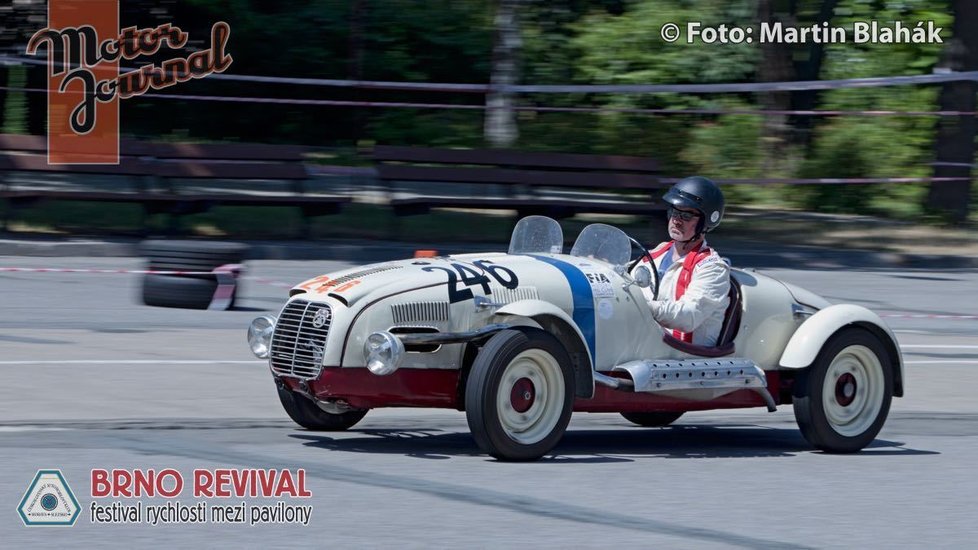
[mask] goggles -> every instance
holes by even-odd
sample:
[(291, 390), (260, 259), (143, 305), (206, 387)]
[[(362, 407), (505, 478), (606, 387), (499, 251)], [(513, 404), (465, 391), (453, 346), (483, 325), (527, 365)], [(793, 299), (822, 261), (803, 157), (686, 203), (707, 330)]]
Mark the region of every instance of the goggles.
[(669, 219), (674, 217), (678, 218), (684, 222), (688, 222), (701, 216), (698, 212), (688, 212), (680, 210), (670, 206), (667, 211)]

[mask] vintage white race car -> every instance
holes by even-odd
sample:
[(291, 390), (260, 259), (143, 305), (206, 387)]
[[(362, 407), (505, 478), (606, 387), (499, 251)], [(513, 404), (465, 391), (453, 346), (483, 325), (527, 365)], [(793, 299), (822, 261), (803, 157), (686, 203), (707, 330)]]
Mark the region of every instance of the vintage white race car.
[(642, 290), (656, 285), (654, 273), (631, 259), (636, 242), (614, 227), (598, 223), (583, 229), (569, 255), (563, 253), (563, 236), (558, 222), (534, 215), (518, 222), (508, 252), (411, 259), (370, 265), (317, 277), (294, 287), (278, 317), (258, 317), (249, 328), (249, 342), (256, 356), (268, 359), (284, 409), (295, 422), (310, 430), (344, 430), (356, 424), (372, 408), (397, 406), (454, 408), (465, 412), (471, 432), (481, 449), (501, 460), (533, 460), (551, 451), (563, 436), (572, 412), (616, 412), (640, 426), (666, 426), (689, 411), (793, 404), (801, 432), (814, 447), (831, 452), (856, 452), (870, 443), (882, 428), (893, 396), (903, 396), (902, 358), (893, 333), (877, 315), (860, 305), (832, 304), (808, 291), (750, 270), (732, 269), (731, 301), (718, 347), (704, 348), (679, 341), (653, 320)]

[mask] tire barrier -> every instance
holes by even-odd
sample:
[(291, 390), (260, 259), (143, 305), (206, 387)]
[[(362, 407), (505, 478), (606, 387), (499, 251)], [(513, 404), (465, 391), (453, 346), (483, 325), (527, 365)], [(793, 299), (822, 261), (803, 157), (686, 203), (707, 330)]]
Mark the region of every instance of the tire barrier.
[(143, 277), (142, 298), (144, 304), (153, 306), (195, 309), (209, 309), (224, 310), (233, 308), (237, 294), (241, 264), (248, 249), (247, 245), (238, 243), (159, 240), (143, 241), (140, 247), (142, 254), (147, 260), (147, 272)]
[[(238, 281), (246, 278), (241, 275), (244, 271), (244, 266), (240, 264), (225, 264), (216, 268), (212, 271), (137, 270), (117, 269), (42, 268), (0, 267), (0, 273), (68, 273), (91, 274), (135, 274), (144, 275), (144, 292), (146, 279), (153, 277), (166, 277), (167, 284), (174, 279), (192, 280), (188, 277), (198, 277), (212, 278), (216, 283), (205, 307), (182, 305), (176, 305), (168, 307), (187, 307), (196, 309), (223, 310), (229, 309), (233, 304), (229, 297), (236, 297)], [(258, 282), (281, 287), (284, 283), (258, 278), (252, 278)], [(198, 294), (196, 304), (203, 300), (203, 296)], [(159, 290), (160, 286), (154, 281), (154, 291)], [(291, 285), (284, 285), (290, 289)], [(182, 300), (173, 300), (178, 303)], [(167, 296), (164, 300), (172, 298)]]

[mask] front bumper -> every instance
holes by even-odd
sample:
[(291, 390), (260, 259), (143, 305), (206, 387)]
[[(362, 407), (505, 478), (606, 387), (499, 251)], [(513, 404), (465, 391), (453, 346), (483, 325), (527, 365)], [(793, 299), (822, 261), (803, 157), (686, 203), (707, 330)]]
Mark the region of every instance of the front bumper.
[(461, 401), (459, 377), (460, 371), (453, 369), (400, 369), (387, 376), (375, 376), (366, 368), (323, 367), (318, 377), (309, 381), (289, 376), (280, 376), (280, 380), (292, 390), (311, 396), (320, 401), (345, 404), (352, 408), (363, 409), (386, 407), (426, 407), (459, 409)]

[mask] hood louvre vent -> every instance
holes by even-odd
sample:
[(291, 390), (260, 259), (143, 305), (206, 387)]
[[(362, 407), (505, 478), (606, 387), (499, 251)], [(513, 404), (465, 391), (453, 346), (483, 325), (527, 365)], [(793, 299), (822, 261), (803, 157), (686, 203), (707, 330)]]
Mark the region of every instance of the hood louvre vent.
[(449, 306), (448, 302), (410, 302), (412, 303), (397, 304), (391, 305), (394, 324), (414, 323), (421, 322), (447, 322), (449, 319)]
[(385, 266), (362, 270), (344, 275), (329, 281), (329, 286), (339, 286), (346, 282), (361, 278), (378, 273), (400, 269), (402, 268), (402, 266), (396, 265), (385, 265)]
[(491, 301), (499, 303), (506, 303), (506, 304), (523, 300), (534, 300), (539, 298), (536, 287), (528, 286), (522, 286), (512, 290), (502, 287), (493, 285), (492, 290), (492, 295), (489, 297)]

